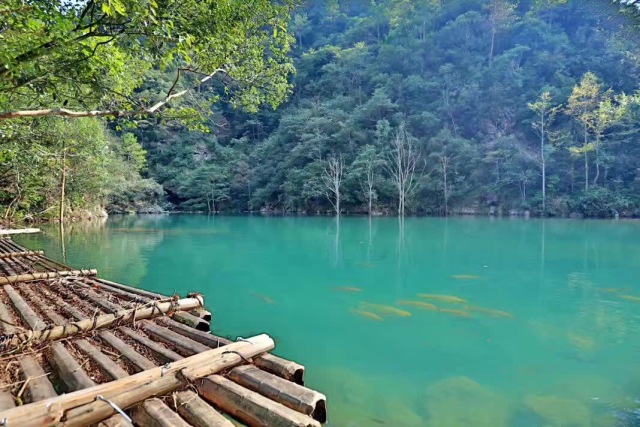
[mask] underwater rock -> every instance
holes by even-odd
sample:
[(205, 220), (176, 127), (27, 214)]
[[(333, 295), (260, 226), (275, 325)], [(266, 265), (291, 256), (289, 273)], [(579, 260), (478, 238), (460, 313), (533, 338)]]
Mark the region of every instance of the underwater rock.
[(566, 427), (582, 427), (591, 425), (591, 412), (587, 406), (579, 401), (552, 395), (542, 396), (537, 395), (535, 396), (527, 396), (524, 400), (525, 405), (543, 419), (549, 426)]
[(428, 416), (426, 426), (433, 427), (455, 427), (464, 426), (487, 427), (508, 427), (511, 408), (507, 399), (466, 377), (461, 376), (450, 378), (437, 383), (428, 388), (425, 395), (426, 409)]
[(390, 388), (411, 391), (411, 385), (393, 384), (386, 384), (382, 378), (360, 375), (349, 369), (340, 367), (318, 369), (313, 372), (309, 371), (307, 381), (312, 384), (318, 384), (324, 393), (332, 398), (327, 427), (367, 427), (371, 426), (404, 427), (424, 427), (424, 421), (410, 405), (416, 401), (415, 395), (401, 396), (389, 392)]

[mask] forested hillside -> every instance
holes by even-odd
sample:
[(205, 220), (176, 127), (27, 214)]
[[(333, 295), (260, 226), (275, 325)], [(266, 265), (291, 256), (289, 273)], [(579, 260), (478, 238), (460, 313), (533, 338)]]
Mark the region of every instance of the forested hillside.
[[(640, 121), (640, 47), (637, 20), (606, 0), (378, 0), (310, 0), (293, 11), (288, 30), (292, 39), (282, 39), (283, 53), (290, 51), (296, 70), (288, 86), (286, 62), (274, 72), (253, 80), (252, 59), (238, 54), (248, 87), (243, 92), (229, 83), (238, 79), (233, 76), (194, 86), (198, 89), (168, 103), (175, 112), (163, 116), (141, 115), (70, 125), (70, 119), (52, 118), (0, 128), (6, 136), (11, 128), (20, 136), (3, 140), (0, 155), (7, 166), (0, 191), (5, 216), (52, 209), (59, 185), (61, 157), (81, 162), (69, 178), (77, 200), (91, 200), (113, 212), (143, 210), (158, 205), (169, 210), (243, 212), (249, 211), (375, 213), (440, 214), (530, 211), (534, 214), (604, 216), (640, 214)], [(134, 74), (131, 94), (144, 101), (159, 93), (171, 94), (197, 81), (197, 67), (175, 88), (188, 55), (171, 52), (143, 80)], [(105, 155), (96, 165), (80, 161), (98, 150)], [(77, 145), (66, 134), (76, 135), (78, 141), (103, 133), (108, 135)], [(111, 91), (126, 89), (129, 81), (112, 80)], [(211, 43), (199, 50), (199, 59), (215, 53)], [(286, 29), (280, 24), (268, 36), (281, 39)], [(135, 71), (141, 60), (125, 62), (117, 66)], [(225, 55), (242, 52), (238, 38)], [(40, 139), (37, 129), (60, 129), (45, 135)], [(263, 96), (260, 91), (271, 84), (272, 95)], [(289, 96), (285, 104), (275, 107), (286, 92)], [(121, 96), (120, 102), (136, 106)]]
[[(362, 1), (312, 1), (294, 15), (291, 28), (296, 38), (294, 90), (287, 104), (279, 109), (247, 115), (228, 108), (217, 108), (207, 123), (210, 133), (191, 132), (169, 124), (142, 126), (135, 132), (149, 155), (149, 175), (163, 185), (169, 202), (180, 209), (233, 211), (266, 210), (315, 213), (334, 210), (338, 190), (342, 212), (396, 212), (398, 208), (398, 182), (404, 180), (407, 212), (432, 214), (513, 209), (553, 215), (576, 213), (590, 216), (635, 215), (640, 201), (638, 121), (639, 39), (631, 24), (608, 2), (545, 0), (512, 2), (505, 0), (408, 1), (394, 0)], [(404, 156), (415, 158), (396, 169), (399, 142)]]

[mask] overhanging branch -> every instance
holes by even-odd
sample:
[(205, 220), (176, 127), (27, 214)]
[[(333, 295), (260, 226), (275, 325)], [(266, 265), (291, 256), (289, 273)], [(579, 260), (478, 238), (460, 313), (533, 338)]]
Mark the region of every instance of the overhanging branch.
[(219, 73), (224, 73), (225, 69), (219, 68), (207, 75), (190, 88), (174, 93), (169, 92), (165, 98), (151, 106), (132, 110), (96, 110), (76, 111), (63, 108), (42, 109), (34, 110), (24, 110), (0, 112), (0, 120), (4, 120), (20, 118), (51, 116), (60, 116), (77, 118), (82, 117), (102, 117), (106, 116), (113, 117), (125, 117), (141, 115), (152, 115), (172, 100), (183, 96), (190, 91), (195, 89), (214, 77)]

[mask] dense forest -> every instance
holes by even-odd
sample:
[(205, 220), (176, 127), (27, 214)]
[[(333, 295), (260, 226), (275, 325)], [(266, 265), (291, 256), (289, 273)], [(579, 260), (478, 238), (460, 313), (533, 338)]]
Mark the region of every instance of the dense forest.
[[(307, 213), (438, 214), (512, 212), (557, 216), (640, 216), (640, 93), (640, 45), (634, 19), (607, 1), (559, 0), (438, 0), (309, 1), (294, 10), (288, 23), (295, 74), (279, 95), (289, 94), (286, 102), (278, 107), (239, 109), (229, 88), (216, 82), (204, 84), (176, 104), (197, 113), (198, 120), (182, 120), (179, 115), (111, 120), (48, 118), (1, 127), (0, 158), (7, 167), (0, 179), (0, 196), (5, 216), (42, 215), (44, 209), (54, 209), (61, 173), (50, 173), (60, 156), (68, 156), (68, 194), (77, 206), (102, 206), (113, 212), (160, 210), (241, 212), (252, 211)], [(153, 76), (134, 89), (139, 96), (171, 88), (180, 63), (152, 70)]]

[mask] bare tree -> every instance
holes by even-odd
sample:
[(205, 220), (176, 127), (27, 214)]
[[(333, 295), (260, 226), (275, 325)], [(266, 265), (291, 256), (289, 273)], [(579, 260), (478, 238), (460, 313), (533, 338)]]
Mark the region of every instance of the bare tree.
[(325, 195), (334, 208), (337, 215), (340, 215), (340, 205), (341, 195), (340, 190), (342, 182), (344, 169), (344, 161), (342, 155), (337, 156), (339, 157), (331, 157), (326, 163), (323, 176), (323, 181), (326, 187)]
[(373, 200), (375, 196), (374, 186), (375, 172), (375, 165), (374, 161), (370, 161), (365, 164), (365, 174), (366, 174), (364, 182), (361, 183), (361, 185), (368, 198), (368, 215), (371, 216), (372, 214), (372, 208)]
[(517, 20), (516, 9), (516, 3), (513, 3), (508, 0), (490, 0), (486, 7), (489, 13), (489, 25), (491, 36), (489, 58), (489, 66), (491, 66), (493, 61), (496, 34), (508, 28)]
[(416, 187), (420, 177), (416, 178), (416, 169), (421, 157), (419, 151), (415, 145), (413, 140), (407, 133), (404, 124), (401, 124), (395, 137), (391, 142), (392, 148), (387, 160), (386, 167), (394, 182), (398, 193), (398, 213), (402, 218), (405, 214), (405, 209), (406, 201), (414, 191)]
[(549, 128), (553, 123), (556, 114), (560, 106), (552, 106), (552, 97), (549, 91), (544, 91), (539, 97), (536, 102), (528, 104), (529, 109), (533, 111), (536, 115), (532, 123), (533, 129), (540, 138), (540, 159), (539, 164), (541, 168), (542, 184), (542, 208), (543, 214), (546, 214), (546, 153), (547, 149), (545, 145), (548, 139)]

